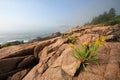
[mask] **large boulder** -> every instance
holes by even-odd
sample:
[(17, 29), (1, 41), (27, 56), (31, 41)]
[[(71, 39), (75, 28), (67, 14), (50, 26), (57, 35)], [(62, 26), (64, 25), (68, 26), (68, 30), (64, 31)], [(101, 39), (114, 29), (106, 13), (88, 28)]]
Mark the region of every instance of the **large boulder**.
[(60, 32), (55, 32), (54, 33), (53, 32), (51, 36), (53, 37), (57, 37), (62, 35), (61, 34)]
[(63, 52), (62, 57), (63, 55), (62, 62), (62, 68), (65, 72), (71, 76), (74, 76), (77, 71), (79, 68), (81, 64), (81, 61), (74, 57), (74, 52), (72, 48), (68, 48)]
[(36, 60), (33, 53), (34, 52), (34, 48), (36, 44), (22, 44), (24, 45), (13, 46), (7, 47), (0, 49), (0, 65), (1, 63), (0, 68), (0, 80), (4, 80), (5, 79), (9, 76), (15, 74), (17, 72), (21, 71), (22, 69), (28, 67), (26, 68), (30, 68), (32, 64), (32, 66), (34, 66), (35, 60)]
[(30, 40), (26, 43), (34, 43), (32, 42), (42, 41), (44, 39), (40, 37), (36, 37), (36, 38)]
[(0, 59), (5, 58), (13, 57), (17, 57), (18, 56), (19, 57), (20, 56), (33, 55), (35, 45), (31, 44), (23, 44), (25, 45), (13, 46), (7, 47), (0, 49)]
[[(27, 58), (27, 56), (22, 56), (24, 57), (16, 57), (12, 58), (0, 59), (0, 79), (2, 80), (8, 77), (8, 75), (10, 75), (14, 74), (14, 73), (19, 71), (21, 69), (16, 67), (18, 66), (16, 65), (19, 65), (20, 61), (25, 60), (23, 59)], [(25, 66), (28, 65), (28, 62), (26, 62)], [(30, 63), (30, 62), (29, 61), (29, 63)]]
[(16, 66), (21, 60), (25, 58), (26, 57), (15, 57), (15, 58), (1, 59), (0, 62), (0, 74), (9, 72), (16, 68), (18, 66)]

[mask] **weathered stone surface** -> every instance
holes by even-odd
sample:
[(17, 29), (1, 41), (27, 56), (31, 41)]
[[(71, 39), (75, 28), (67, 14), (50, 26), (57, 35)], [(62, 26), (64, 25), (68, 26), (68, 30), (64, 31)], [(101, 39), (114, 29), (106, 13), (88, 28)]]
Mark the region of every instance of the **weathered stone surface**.
[(76, 43), (81, 44), (84, 42), (89, 42), (93, 41), (100, 36), (98, 35), (100, 34), (85, 34), (79, 37), (78, 38)]
[[(104, 75), (107, 80), (117, 80), (118, 79), (118, 75), (116, 74), (120, 73), (119, 70), (120, 72), (119, 61), (120, 55), (119, 51), (120, 53), (120, 48), (118, 49), (113, 49), (110, 51), (110, 55), (109, 59), (108, 64), (106, 67), (106, 70), (105, 75)], [(113, 44), (113, 46), (114, 46), (114, 45)]]
[(9, 72), (13, 70), (17, 67), (16, 65), (23, 59), (26, 57), (14, 57), (16, 58), (12, 58), (2, 59), (0, 61), (0, 74)]
[(30, 44), (26, 45), (28, 44), (25, 45), (13, 46), (0, 49), (0, 59), (9, 57), (13, 57), (22, 56), (29, 55), (33, 54), (33, 52), (35, 45)]
[(62, 44), (56, 52), (56, 54), (55, 54), (49, 59), (48, 64), (49, 67), (54, 67), (57, 66), (55, 67), (61, 66), (62, 62), (62, 57), (64, 56), (61, 55), (68, 45), (67, 44), (63, 44), (63, 46)]
[(49, 59), (50, 58), (56, 53), (61, 45), (66, 42), (66, 39), (60, 39), (58, 40), (54, 43), (50, 45), (45, 47), (39, 54), (38, 57), (39, 55), (40, 61), (44, 63), (48, 61)]
[(113, 35), (108, 35), (106, 38), (107, 41), (112, 41), (110, 42), (115, 41), (117, 40), (117, 36)]
[[(106, 44), (98, 50), (98, 55), (99, 59), (98, 62), (99, 60), (99, 65), (93, 64), (89, 65), (86, 67), (86, 71), (82, 73), (79, 74), (79, 78), (81, 78), (87, 80), (87, 79), (89, 75), (89, 74), (93, 73), (92, 74), (91, 76), (93, 75), (94, 77), (90, 77), (89, 80), (95, 80), (93, 79), (98, 80), (118, 80), (120, 79), (119, 74), (120, 74), (119, 70), (120, 72), (119, 64), (120, 60), (119, 59), (120, 55), (119, 51), (120, 53), (120, 47), (117, 46), (120, 46), (120, 43), (108, 43)], [(89, 73), (87, 76), (86, 72), (90, 72)], [(97, 77), (98, 75), (98, 79)]]
[(35, 78), (39, 75), (41, 75), (37, 73), (37, 70), (35, 66), (34, 68), (21, 80), (36, 80), (33, 78)]
[(28, 56), (21, 61), (18, 65), (17, 68), (21, 68), (24, 67), (30, 63), (35, 59), (33, 55), (29, 55), (31, 56)]
[(19, 62), (23, 60), (23, 59), (27, 57), (28, 56), (23, 56), (25, 57), (17, 57), (11, 58), (1, 59), (0, 62), (0, 79), (2, 80), (8, 77), (8, 75), (11, 75), (16, 72), (20, 70), (17, 68), (17, 64), (19, 64)]
[(67, 39), (65, 39), (59, 38), (57, 41), (50, 45), (48, 47), (49, 52), (52, 52), (57, 50), (60, 46), (66, 42), (67, 42)]
[[(46, 52), (47, 48), (44, 48), (42, 51), (40, 56), (42, 56), (40, 59), (40, 60), (39, 64), (34, 67), (25, 77), (23, 80), (29, 80), (27, 79), (34, 80), (34, 79), (39, 80), (40, 78), (40, 76), (41, 78), (44, 73), (44, 71), (45, 73), (48, 68), (49, 67), (54, 68), (62, 66), (61, 65), (61, 62), (62, 58), (61, 60), (62, 56), (61, 58), (59, 57), (62, 52), (63, 52), (66, 47), (67, 46), (69, 45), (62, 45), (62, 47), (61, 45), (59, 49), (54, 49), (57, 50), (55, 55), (51, 56), (49, 56), (47, 51)], [(56, 45), (53, 45), (59, 42), (57, 42), (52, 45), (54, 46), (52, 47), (48, 46), (51, 47), (47, 49), (50, 50), (56, 47)], [(48, 53), (51, 54), (53, 53), (50, 51), (52, 53)], [(34, 75), (35, 73), (36, 75), (37, 76)], [(59, 61), (60, 63), (58, 63)]]
[[(43, 41), (37, 42), (30, 44), (26, 44), (15, 46), (8, 47), (0, 49), (0, 80), (3, 80), (8, 78), (8, 80), (120, 80), (120, 43), (118, 39), (120, 38), (118, 34), (115, 32), (119, 32), (120, 28), (120, 26), (119, 25), (111, 27), (112, 26), (94, 25), (91, 26), (87, 27), (77, 27), (67, 32), (67, 35), (68, 36), (66, 37), (59, 37)], [(71, 36), (76, 36), (78, 37), (76, 42), (75, 45), (75, 46), (80, 48), (80, 46), (83, 42), (87, 41), (89, 42), (93, 41), (97, 38), (101, 36), (107, 36), (107, 40), (108, 42), (99, 48), (97, 52), (99, 65), (92, 63), (88, 64), (85, 71), (82, 71), (80, 67), (81, 63), (81, 61), (75, 58), (74, 55), (74, 50), (70, 47), (68, 45), (68, 39), (66, 38), (69, 36), (73, 35)], [(34, 61), (35, 60), (39, 60), (39, 62), (38, 62), (34, 64)], [(31, 66), (27, 66), (29, 65), (32, 65), (32, 63), (35, 65)], [(76, 74), (76, 72), (77, 68), (78, 70)]]
[(39, 80), (39, 78), (37, 79), (36, 78), (42, 75), (48, 67), (47, 64), (44, 64), (40, 63), (34, 67), (23, 79), (24, 80), (32, 80), (36, 79), (34, 80)]
[(35, 79), (38, 80), (40, 79), (41, 80), (64, 80), (64, 78), (62, 76), (61, 72), (61, 68), (59, 67), (55, 68), (48, 68), (42, 76), (42, 77)]
[(47, 46), (57, 41), (55, 40), (57, 39), (54, 39), (52, 40), (41, 42), (38, 44), (37, 45), (34, 50), (34, 55), (37, 59), (38, 57), (38, 55), (41, 50), (42, 52), (42, 48), (43, 49)]
[(62, 60), (63, 56), (62, 55), (56, 59), (52, 64), (50, 67), (55, 68), (56, 67), (60, 67), (62, 64)]
[(14, 69), (14, 70), (9, 72), (0, 74), (0, 80), (10, 80), (11, 76), (9, 75), (12, 75), (16, 73), (17, 72), (21, 71), (23, 69)]
[(103, 76), (97, 75), (92, 73), (86, 72), (81, 72), (80, 75), (79, 75), (77, 80), (106, 80)]
[(81, 61), (75, 58), (74, 56), (74, 52), (72, 48), (68, 48), (63, 52), (62, 56), (63, 54), (62, 63), (62, 69), (67, 73), (72, 76), (74, 76), (79, 67), (80, 67)]
[(8, 78), (8, 80), (22, 80), (24, 76), (28, 73), (29, 70), (25, 69), (25, 70), (20, 71), (14, 74), (12, 77)]

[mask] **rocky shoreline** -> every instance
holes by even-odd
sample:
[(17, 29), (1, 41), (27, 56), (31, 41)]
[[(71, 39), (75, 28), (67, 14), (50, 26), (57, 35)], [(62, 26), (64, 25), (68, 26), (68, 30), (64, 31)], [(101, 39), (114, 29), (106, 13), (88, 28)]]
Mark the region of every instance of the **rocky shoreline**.
[(8, 42), (1, 44), (0, 43), (0, 48), (4, 48), (5, 47), (17, 45), (23, 44), (34, 43), (32, 42), (42, 41), (50, 39), (61, 36), (63, 34), (59, 32), (55, 32), (53, 33), (49, 36), (43, 37), (37, 37), (33, 39), (26, 41), (28, 42), (20, 41), (16, 41)]
[[(36, 40), (31, 43), (24, 44), (6, 47), (0, 49), (0, 80), (120, 80), (120, 24), (112, 26), (97, 25), (94, 25), (79, 27), (74, 28), (68, 31), (61, 35), (57, 36), (50, 38), (44, 39), (46, 40), (36, 41)], [(81, 45), (84, 41), (90, 42), (101, 36), (105, 36), (107, 37), (107, 41), (105, 45), (100, 48), (97, 52), (98, 57), (99, 65), (94, 64), (90, 64), (86, 66), (86, 70), (84, 71), (78, 71), (76, 74), (76, 69), (80, 68), (81, 62), (81, 61), (75, 58), (73, 54), (74, 53), (73, 49), (69, 46), (69, 41), (68, 37), (71, 36), (76, 36), (77, 38), (76, 43), (75, 41), (75, 46), (77, 46)]]

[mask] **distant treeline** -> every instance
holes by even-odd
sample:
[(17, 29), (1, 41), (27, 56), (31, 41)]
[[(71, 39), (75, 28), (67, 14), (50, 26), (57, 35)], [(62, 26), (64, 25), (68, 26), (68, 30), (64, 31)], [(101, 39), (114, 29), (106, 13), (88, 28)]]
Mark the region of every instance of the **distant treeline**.
[(98, 17), (94, 17), (91, 22), (86, 23), (85, 25), (96, 24), (101, 24), (110, 25), (114, 25), (120, 23), (120, 15), (116, 15), (116, 10), (113, 8), (111, 8), (107, 13), (107, 11), (102, 14), (101, 13)]

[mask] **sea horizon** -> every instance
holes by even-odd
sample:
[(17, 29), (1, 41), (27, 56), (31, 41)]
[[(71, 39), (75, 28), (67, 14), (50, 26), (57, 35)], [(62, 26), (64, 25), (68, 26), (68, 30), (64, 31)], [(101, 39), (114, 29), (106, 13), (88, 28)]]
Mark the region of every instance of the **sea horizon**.
[(70, 28), (66, 27), (64, 28), (60, 28), (52, 29), (44, 30), (40, 30), (26, 31), (18, 31), (8, 32), (4, 32), (0, 33), (0, 44), (3, 44), (9, 42), (18, 41), (22, 41), (27, 42), (32, 39), (34, 39), (38, 37), (44, 37), (52, 35), (52, 33), (56, 32), (60, 32), (63, 33), (70, 29), (71, 28), (73, 27), (68, 27)]
[(0, 44), (10, 42), (17, 41), (21, 41), (28, 42), (28, 41), (37, 37), (40, 37), (49, 36), (49, 34), (43, 33), (37, 33), (39, 32), (36, 33), (32, 32), (34, 33), (30, 32), (26, 33), (20, 32), (22, 33), (18, 32), (20, 33), (15, 32), (17, 33), (11, 33), (5, 34), (7, 33), (1, 34), (0, 35)]

